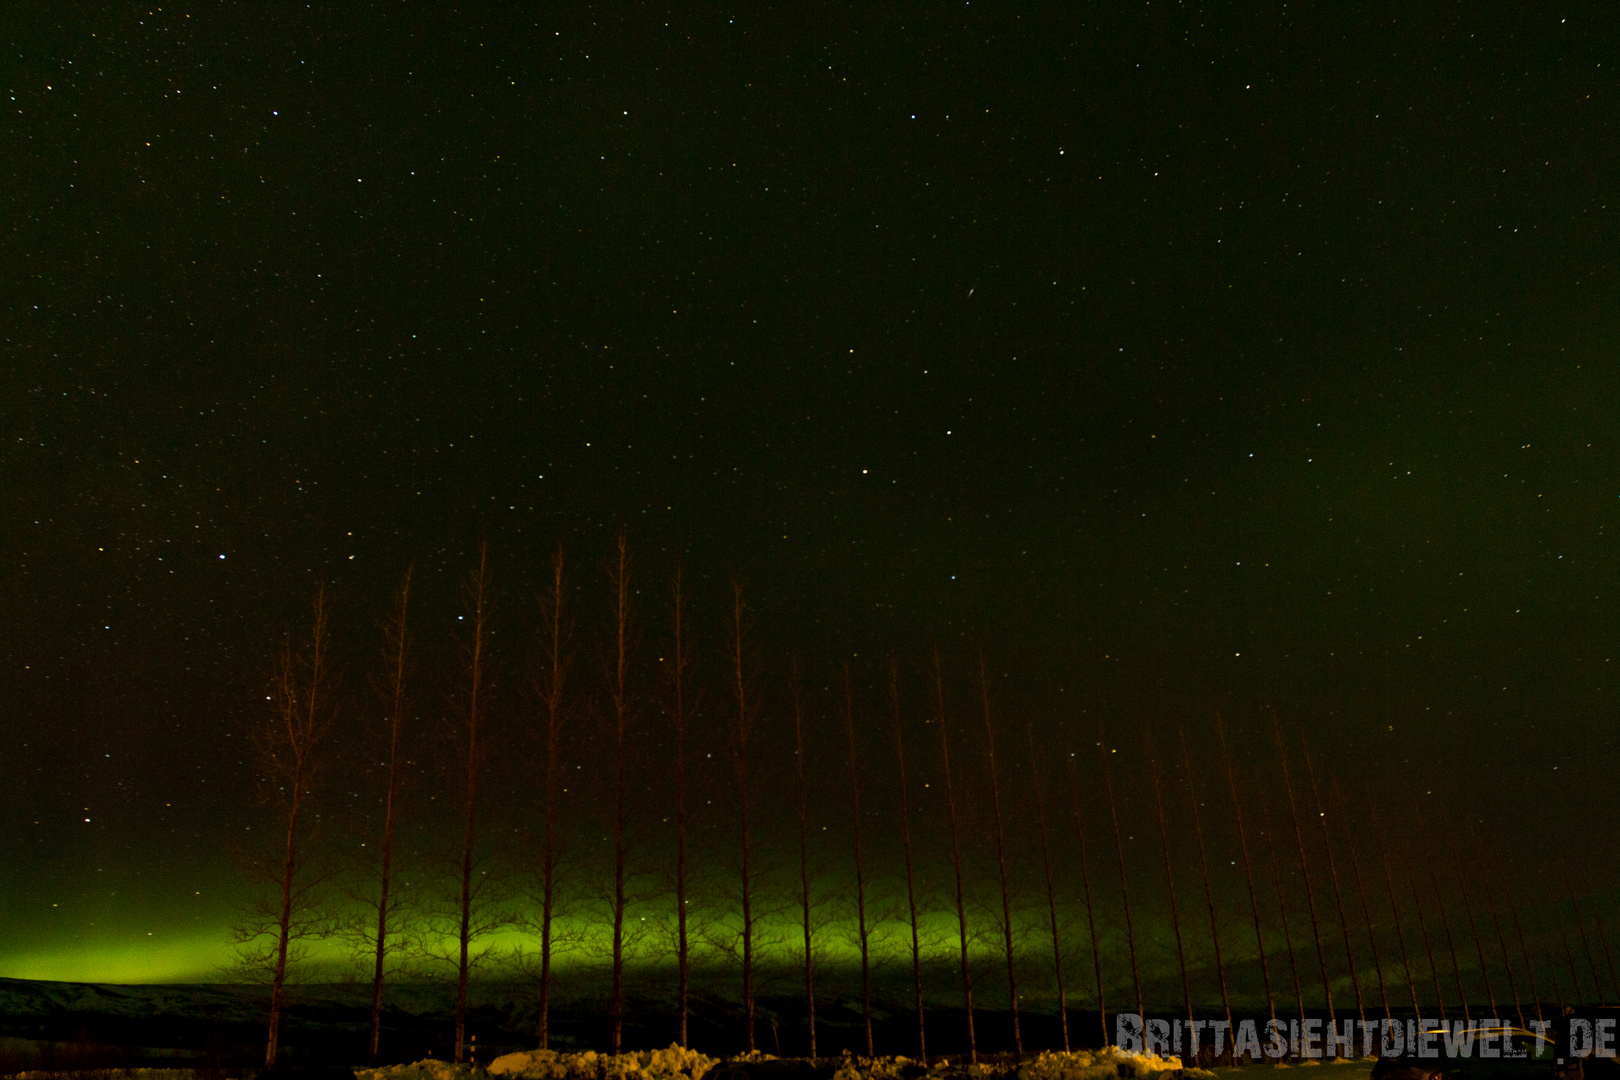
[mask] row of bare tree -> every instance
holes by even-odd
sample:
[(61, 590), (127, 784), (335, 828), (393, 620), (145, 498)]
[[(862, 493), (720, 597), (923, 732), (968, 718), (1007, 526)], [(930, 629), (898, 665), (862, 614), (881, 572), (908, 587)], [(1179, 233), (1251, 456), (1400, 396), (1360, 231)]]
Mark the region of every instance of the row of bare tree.
[[(1024, 1052), (1018, 1013), (1033, 978), (1055, 994), (1062, 1045), (1069, 1048), (1069, 976), (1081, 962), (1104, 1041), (1110, 992), (1129, 969), (1130, 1005), (1145, 1013), (1149, 977), (1170, 960), (1155, 931), (1170, 928), (1184, 1012), (1195, 1013), (1194, 973), (1213, 980), (1229, 1020), (1238, 965), (1257, 968), (1270, 1015), (1286, 993), (1303, 1016), (1313, 973), (1327, 1011), (1347, 980), (1362, 1019), (1367, 954), (1385, 1015), (1398, 1006), (1402, 981), (1415, 1012), (1423, 998), (1470, 1016), (1482, 997), (1467, 990), (1453, 917), (1459, 896), (1490, 1016), (1499, 1014), (1494, 967), (1522, 1020), (1545, 1001), (1589, 1001), (1562, 912), (1569, 910), (1598, 1000), (1620, 990), (1597, 903), (1583, 915), (1567, 869), (1563, 903), (1521, 906), (1494, 849), (1448, 827), (1437, 850), (1388, 849), (1370, 790), (1359, 801), (1367, 827), (1354, 829), (1337, 779), (1322, 785), (1302, 734), (1293, 753), (1273, 716), (1269, 751), (1235, 758), (1218, 718), (1200, 771), (1180, 729), (1171, 770), (1146, 723), (1125, 767), (1100, 724), (1084, 758), (1078, 733), (1062, 724), (1023, 722), (1021, 753), (1010, 756), (998, 680), (978, 656), (969, 705), (955, 697), (938, 651), (926, 661), (919, 696), (890, 656), (869, 690), (847, 657), (818, 696), (792, 659), (767, 681), (741, 585), (729, 589), (718, 650), (699, 667), (681, 572), (672, 573), (659, 648), (642, 648), (642, 597), (623, 532), (606, 567), (607, 613), (594, 640), (600, 675), (576, 672), (577, 589), (559, 547), (536, 602), (538, 633), (525, 652), (524, 694), (498, 694), (493, 677), (494, 607), (487, 550), (467, 576), (444, 706), (422, 709), (409, 571), (383, 626), (384, 653), (372, 676), (377, 706), (362, 706), (336, 692), (327, 592), (317, 591), (308, 633), (278, 652), (271, 679), (271, 710), (254, 732), (264, 790), (279, 813), (276, 848), (256, 864), (269, 888), (239, 930), (245, 965), (264, 971), (271, 988), (266, 1064), (274, 1064), (290, 965), (313, 938), (345, 927), (364, 948), (372, 986), (371, 1056), (377, 1058), (386, 983), (411, 959), (434, 958), (455, 975), (455, 1060), (464, 1059), (469, 985), (496, 932), (518, 927), (534, 948), (504, 956), (537, 981), (539, 1046), (548, 1046), (557, 959), (589, 938), (607, 961), (612, 1051), (622, 1049), (628, 962), (663, 955), (673, 970), (682, 1045), (699, 954), (726, 959), (741, 987), (746, 1048), (753, 1050), (763, 950), (795, 955), (805, 1003), (809, 1054), (816, 1056), (816, 981), (834, 923), (858, 960), (866, 1052), (873, 1053), (873, 980), (883, 924), (897, 924), (910, 974), (918, 1056), (926, 1056), (925, 997), (946, 965), (960, 995), (968, 1054), (977, 1059), (974, 992), (992, 955), (1003, 980), (1015, 1055)], [(383, 713), (363, 753), (374, 766), (346, 779), (367, 806), (364, 872), (323, 857), (338, 841), (318, 829), (317, 777), (337, 761), (328, 739), (354, 715)], [(1097, 799), (1105, 800), (1116, 874), (1092, 865), (1088, 840)], [(1151, 811), (1160, 881), (1146, 887), (1131, 816)], [(1191, 918), (1175, 877), (1191, 836), (1205, 917)], [(1212, 872), (1206, 811), (1231, 827), (1212, 838), (1242, 878)], [(404, 799), (426, 756), (438, 763), (427, 801)], [(400, 859), (407, 823), (430, 820), (406, 861)], [(847, 914), (828, 894), (827, 879), (849, 882)], [(1301, 905), (1316, 960), (1301, 967)], [(1287, 817), (1274, 831), (1271, 807), (1279, 788)], [(347, 903), (333, 904), (331, 884), (347, 876)], [(1410, 835), (1433, 840), (1413, 805)], [(792, 912), (795, 946), (775, 932)], [(1053, 800), (1058, 760), (1067, 791)], [(1547, 999), (1534, 963), (1553, 980)], [(1476, 890), (1491, 921), (1482, 932)], [(1288, 982), (1272, 977), (1280, 953)]]

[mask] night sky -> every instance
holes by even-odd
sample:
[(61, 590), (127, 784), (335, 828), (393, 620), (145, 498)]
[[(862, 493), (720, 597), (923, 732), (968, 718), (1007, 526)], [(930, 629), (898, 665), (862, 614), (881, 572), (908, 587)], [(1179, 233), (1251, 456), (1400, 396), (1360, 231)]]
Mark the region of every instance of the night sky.
[(850, 658), (867, 713), (882, 716), (881, 657), (896, 653), (919, 726), (928, 650), (939, 644), (964, 726), (981, 648), (1013, 744), (1027, 719), (1051, 754), (1093, 751), (1099, 719), (1134, 744), (1149, 717), (1166, 744), (1181, 724), (1204, 756), (1220, 709), (1246, 768), (1274, 769), (1271, 710), (1352, 793), (1374, 788), (1392, 812), (1419, 797), (1496, 838), (1530, 891), (1560, 849), (1611, 853), (1616, 572), (1620, 155), (1614, 26), (1583, 5), (901, 5), (659, 8), (637, 5), (178, 4), (147, 8), (27, 5), (13, 13), (0, 135), (0, 333), (7, 377), (0, 381), (0, 975), (162, 981), (216, 971), (239, 885), (227, 847), (259, 822), (244, 731), (263, 716), (270, 655), (328, 581), (352, 715), (371, 714), (378, 622), (406, 565), (418, 567), (423, 728), (437, 731), (462, 578), (487, 540), (498, 603), (499, 714), (519, 752), (536, 589), (558, 541), (569, 550), (579, 606), (580, 695), (596, 695), (611, 537), (624, 525), (636, 562), (645, 670), (662, 646), (670, 574), (685, 565), (701, 653), (718, 653), (732, 576), (748, 588), (766, 725), (781, 730), (786, 656), (802, 656), (817, 715), (833, 723), (838, 663)]

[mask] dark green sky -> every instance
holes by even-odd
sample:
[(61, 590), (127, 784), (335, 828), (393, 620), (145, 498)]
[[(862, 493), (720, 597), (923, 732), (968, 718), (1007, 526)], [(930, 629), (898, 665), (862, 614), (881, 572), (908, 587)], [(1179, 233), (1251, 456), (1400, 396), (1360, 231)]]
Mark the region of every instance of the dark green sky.
[[(711, 638), (729, 574), (748, 581), (765, 660), (797, 648), (821, 671), (843, 653), (900, 649), (914, 678), (935, 639), (962, 665), (981, 643), (1004, 678), (1003, 700), (1056, 747), (1080, 746), (1094, 716), (1206, 730), (1218, 706), (1262, 748), (1267, 704), (1313, 738), (1348, 784), (1369, 779), (1393, 801), (1441, 790), (1454, 810), (1508, 831), (1529, 875), (1552, 830), (1585, 832), (1614, 767), (1610, 535), (1616, 523), (1617, 100), (1612, 26), (1583, 8), (1213, 5), (737, 9), (564, 5), (522, 15), (439, 5), (291, 9), (182, 3), (149, 10), (42, 5), (18, 16), (0, 131), (0, 336), (9, 377), (0, 381), (0, 597), (0, 955), (36, 946), (127, 949), (127, 936), (224, 923), (225, 841), (253, 818), (238, 744), (261, 703), (267, 657), (322, 577), (332, 582), (357, 701), (389, 588), (411, 560), (424, 572), (424, 626), (448, 627), (471, 550), (488, 538), (505, 613), (507, 672), (521, 671), (538, 571), (559, 536), (577, 553), (582, 605), (598, 602), (608, 534), (627, 523), (651, 592), (683, 553)], [(649, 649), (665, 616), (647, 600)]]

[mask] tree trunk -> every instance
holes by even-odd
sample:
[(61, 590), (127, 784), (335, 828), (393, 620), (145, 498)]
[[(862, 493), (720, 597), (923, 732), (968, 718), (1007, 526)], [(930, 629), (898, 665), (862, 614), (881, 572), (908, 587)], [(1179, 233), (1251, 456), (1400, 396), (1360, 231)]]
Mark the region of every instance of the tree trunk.
[(395, 614), (385, 629), (390, 670), (388, 683), (389, 723), (389, 745), (385, 798), (385, 814), (380, 855), (381, 869), (380, 892), (378, 901), (370, 1033), (368, 1044), (368, 1062), (375, 1067), (379, 1051), (382, 1008), (384, 993), (392, 862), (402, 769), (400, 742), (406, 713), (405, 682), (409, 659), (408, 604), (412, 571), (408, 568), (398, 595)]
[(1584, 994), (1581, 988), (1578, 971), (1567, 931), (1567, 927), (1559, 911), (1557, 917), (1566, 958), (1572, 981), (1572, 990), (1574, 997), (1568, 1004), (1577, 1006), (1583, 1003)]
[(1471, 1015), (1461, 976), (1459, 963), (1454, 939), (1449, 926), (1449, 920), (1435, 869), (1436, 860), (1416, 804), (1414, 802), (1414, 820), (1417, 824), (1419, 834), (1425, 837), (1425, 851), (1431, 886), (1436, 898), (1437, 905), (1451, 958), (1456, 985), (1466, 1022), (1471, 1022)]
[(1398, 907), (1396, 900), (1387, 852), (1376, 808), (1369, 791), (1363, 801), (1369, 808), (1373, 833), (1378, 839), (1380, 860), (1385, 878), (1388, 900), (1401, 954), (1403, 969), (1411, 998), (1415, 1017), (1420, 1017), (1421, 1013)]
[[(1616, 974), (1616, 969), (1610, 945), (1601, 917), (1601, 904), (1594, 901), (1592, 908), (1595, 929), (1606, 960), (1606, 965), (1611, 977), (1611, 985), (1620, 993), (1620, 978)], [(1578, 865), (1583, 881), (1583, 886), (1590, 894), (1591, 890), (1590, 879), (1583, 866)]]
[[(1559, 1008), (1572, 1003), (1563, 994), (1557, 965), (1558, 959), (1555, 948), (1548, 960), (1550, 973), (1553, 980), (1554, 1002)], [(1564, 936), (1566, 952), (1568, 948), (1567, 937), (1564, 932), (1561, 916), (1557, 916), (1555, 907), (1555, 915), (1558, 919), (1560, 934)]]
[(872, 1016), (869, 950), (869, 933), (866, 916), (864, 858), (860, 800), (860, 787), (854, 721), (854, 691), (847, 660), (843, 668), (843, 686), (845, 702), (844, 716), (847, 738), (852, 807), (854, 854), (859, 943), (861, 963), (862, 1001), (866, 1056), (875, 1057)]
[(792, 666), (792, 693), (794, 716), (796, 787), (800, 848), (800, 893), (804, 956), (803, 971), (806, 1001), (809, 1049), (809, 1058), (814, 1059), (818, 1056), (816, 1032), (816, 1007), (814, 977), (814, 961), (808, 850), (808, 827), (807, 794), (805, 776), (802, 702), (798, 666), (796, 660)]
[(979, 658), (982, 709), (987, 741), (988, 763), (991, 784), (997, 854), (1001, 892), (1005, 954), (1011, 1013), (1015, 1065), (1022, 1057), (1022, 1045), (1019, 1016), (1019, 999), (1016, 976), (1014, 934), (1010, 908), (1010, 887), (998, 774), (995, 753), (994, 732), (988, 696), (987, 672), (982, 652)]
[(621, 1053), (625, 1001), (624, 988), (624, 926), (626, 906), (626, 870), (625, 817), (627, 736), (631, 706), (628, 682), (629, 643), (629, 586), (630, 570), (626, 531), (621, 527), (618, 537), (617, 560), (611, 576), (615, 595), (615, 643), (612, 693), (615, 786), (614, 797), (614, 857), (612, 950), (611, 1051), (615, 1056)]
[(968, 929), (964, 896), (963, 872), (956, 801), (950, 759), (948, 729), (943, 693), (941, 663), (937, 649), (933, 655), (935, 675), (935, 718), (940, 730), (942, 771), (945, 782), (955, 881), (955, 905), (958, 918), (961, 978), (970, 1064), (977, 1064), (977, 1056)]
[(1217, 916), (1210, 878), (1195, 777), (1192, 767), (1183, 730), (1178, 729), (1178, 736), (1188, 789), (1199, 854), (1201, 875), (1211, 929), (1215, 963), (1225, 1016), (1229, 1032), (1235, 1032), (1232, 1022), (1232, 1017)]
[(1330, 881), (1341, 926), (1341, 935), (1356, 1003), (1358, 1021), (1365, 1027), (1365, 1013), (1357, 969), (1348, 930), (1348, 922), (1332, 850), (1330, 833), (1314, 771), (1314, 766), (1308, 745), (1302, 733), (1301, 740), (1313, 801), (1318, 813), (1318, 818), (1324, 845), (1324, 853), (1330, 873)]
[(1533, 966), (1509, 880), (1503, 868), (1497, 865), (1497, 878), (1503, 882), (1505, 898), (1512, 919), (1526, 972), (1538, 1021), (1544, 1021), (1540, 997)]
[(1459, 848), (1454, 828), (1448, 828), (1454, 868), (1458, 876), (1458, 882), (1463, 901), (1471, 938), (1476, 947), (1476, 957), (1480, 966), (1480, 973), (1487, 995), (1488, 1017), (1497, 1018), (1498, 1012), (1494, 995), (1494, 989), (1489, 976), (1484, 946), (1472, 910), (1472, 905), (1466, 879), (1467, 873), (1460, 860)]
[(1036, 800), (1038, 828), (1048, 903), (1048, 909), (1062, 1046), (1065, 1053), (1071, 1051), (1067, 1019), (1066, 990), (1063, 971), (1061, 937), (1056, 904), (1055, 885), (1050, 854), (1044, 795), (1031, 724), (1026, 723), (1026, 735), (1029, 748), (1031, 773), (1030, 780)]
[(1265, 948), (1257, 897), (1247, 844), (1245, 824), (1223, 725), (1218, 712), (1216, 718), (1216, 728), (1221, 747), (1223, 765), (1233, 806), (1247, 888), (1251, 903), (1251, 912), (1270, 1019), (1276, 1020), (1276, 1011), (1267, 955)]
[(1333, 1004), (1330, 984), (1325, 961), (1325, 954), (1314, 899), (1314, 890), (1309, 873), (1301, 828), (1286, 754), (1276, 717), (1274, 712), (1272, 716), (1275, 740), (1281, 766), (1295, 838), (1300, 870), (1304, 882), (1308, 907), (1319, 964), (1327, 1014), (1330, 1019), (1336, 1015)]
[(1299, 975), (1295, 950), (1293, 945), (1283, 882), (1281, 865), (1277, 855), (1273, 827), (1269, 812), (1269, 802), (1264, 795), (1263, 777), (1256, 776), (1255, 790), (1260, 794), (1265, 835), (1267, 839), (1268, 856), (1274, 873), (1274, 881), (1292, 983), (1295, 992), (1298, 1014), (1302, 1025), (1305, 1019), (1302, 984)]
[(1172, 918), (1172, 924), (1177, 950), (1179, 969), (1184, 997), (1184, 1008), (1189, 1026), (1194, 1022), (1184, 944), (1179, 921), (1179, 911), (1173, 876), (1172, 864), (1167, 827), (1163, 811), (1161, 778), (1154, 745), (1150, 730), (1144, 724), (1143, 733), (1144, 746), (1148, 760), (1150, 777), (1155, 797), (1156, 818), (1161, 841), (1168, 896)]
[(567, 647), (568, 633), (565, 606), (564, 576), (565, 554), (560, 543), (552, 559), (551, 574), (540, 602), (545, 638), (545, 653), (537, 682), (537, 692), (544, 711), (546, 759), (544, 779), (545, 820), (542, 854), (541, 961), (538, 1015), (538, 1045), (541, 1050), (549, 1049), (549, 1015), (553, 934), (555, 874), (557, 863), (556, 825), (560, 738), (565, 717), (564, 696), (569, 665)]
[(918, 1045), (918, 1059), (925, 1064), (927, 1060), (922, 973), (912, 845), (909, 824), (909, 801), (903, 733), (898, 695), (898, 676), (896, 663), (892, 657), (889, 664), (889, 689), (892, 708), (900, 790), (901, 828), (905, 861), (914, 982), (914, 992)]
[(1359, 866), (1359, 858), (1352, 833), (1349, 827), (1337, 781), (1330, 782), (1330, 793), (1339, 819), (1346, 846), (1351, 858), (1353, 875), (1375, 966), (1381, 1000), (1387, 1020), (1392, 1019), (1391, 1008), (1382, 969), (1381, 957), (1371, 917), (1371, 912)]
[[(1490, 887), (1488, 874), (1482, 874), (1481, 879), (1507, 977), (1516, 1015), (1521, 1028), (1525, 1027), (1525, 1018), (1520, 999), (1502, 926), (1493, 892)], [(1469, 827), (1470, 844), (1474, 854), (1474, 863), (1476, 867), (1483, 867), (1485, 863), (1470, 822)]]
[(329, 725), (324, 697), (329, 666), (327, 625), (328, 615), (324, 584), (317, 589), (313, 604), (312, 628), (308, 652), (301, 657), (289, 642), (280, 659), (273, 689), (278, 716), (264, 736), (259, 748), (273, 776), (285, 785), (286, 831), (278, 878), (279, 898), (275, 928), (276, 941), (271, 978), (271, 993), (266, 1050), (266, 1069), (276, 1066), (290, 946), (295, 930), (295, 906), (303, 891), (297, 880), (301, 867), (301, 828), (304, 804), (314, 772), (313, 756)]
[(1111, 753), (1102, 727), (1099, 722), (1099, 751), (1115, 841), (1122, 902), (1126, 925), (1137, 1015), (1145, 1019), (1142, 988), (1130, 902), (1122, 837), (1117, 812), (1117, 805), (1112, 784), (1108, 755)]
[(751, 844), (749, 812), (751, 797), (748, 776), (747, 746), (752, 724), (752, 708), (747, 689), (744, 654), (744, 606), (742, 585), (733, 582), (733, 667), (737, 712), (735, 765), (740, 808), (742, 939), (743, 992), (745, 1017), (745, 1045), (748, 1053), (756, 1050), (755, 1030), (756, 1010), (754, 979)]
[(684, 631), (684, 604), (682, 572), (677, 566), (673, 594), (673, 628), (674, 632), (672, 678), (673, 697), (671, 715), (676, 737), (676, 829), (677, 839), (676, 880), (679, 1043), (684, 1049), (688, 1044), (689, 982), (689, 946), (687, 922), (687, 888), (686, 755), (689, 720), (685, 696), (685, 671), (690, 662)]
[(466, 784), (463, 811), (463, 830), (459, 908), (459, 958), (455, 1014), (454, 1063), (459, 1064), (465, 1060), (466, 1040), (466, 1010), (472, 936), (473, 872), (476, 841), (476, 822), (479, 768), (484, 750), (479, 740), (484, 705), (485, 651), (488, 636), (489, 603), (487, 595), (487, 545), (481, 545), (478, 567), (467, 588), (470, 642), (465, 646), (467, 697), (464, 712), (466, 735)]
[(1600, 1004), (1605, 1003), (1607, 999), (1577, 902), (1566, 863), (1560, 858), (1560, 869), (1569, 899), (1573, 915), (1593, 979), (1597, 999)]
[(295, 789), (289, 814), (281, 879), (277, 950), (273, 974), (266, 1059), (266, 1068), (274, 1068), (278, 1052), (279, 1028), (282, 1010), (291, 928), (293, 879), (298, 867), (297, 858), (298, 827), (301, 808), (304, 773), (301, 767), (295, 775)]
[(1408, 857), (1403, 864), (1419, 921), (1420, 930), (1430, 970), (1432, 984), (1436, 995), (1439, 1018), (1443, 1024), (1446, 1019), (1441, 980), (1431, 938), (1427, 929), (1427, 925), (1421, 901), (1420, 891)]
[(1068, 775), (1072, 814), (1075, 824), (1091, 948), (1093, 959), (1098, 1011), (1102, 1038), (1101, 1046), (1107, 1046), (1111, 1040), (1106, 1021), (1106, 1005), (1100, 955), (1100, 947), (1090, 886), (1084, 823), (1079, 800), (1073, 754), (1068, 758)]

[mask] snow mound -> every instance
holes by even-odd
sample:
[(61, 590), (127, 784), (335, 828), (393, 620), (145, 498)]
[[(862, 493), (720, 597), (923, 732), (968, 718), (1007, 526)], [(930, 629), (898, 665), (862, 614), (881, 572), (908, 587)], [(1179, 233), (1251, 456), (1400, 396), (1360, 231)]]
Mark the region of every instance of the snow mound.
[[(540, 1050), (508, 1054), (495, 1059), (488, 1067), (489, 1074), (520, 1080), (697, 1080), (718, 1062), (715, 1058), (671, 1044), (669, 1048), (616, 1055), (588, 1051), (574, 1053)], [(357, 1080), (418, 1080), (414, 1077), (362, 1077), (357, 1070)], [(448, 1077), (434, 1077), (430, 1080), (452, 1080)]]
[(415, 1063), (375, 1068), (354, 1068), (356, 1080), (473, 1080), (475, 1070), (473, 1066), (455, 1064), (428, 1058)]
[[(185, 1068), (158, 1068), (141, 1067), (71, 1070), (31, 1070), (4, 1074), (8, 1080), (112, 1080), (190, 1080), (196, 1080), (199, 1070)], [(250, 1077), (258, 1073), (256, 1069), (226, 1071), (225, 1077)]]
[(910, 1073), (914, 1075), (918, 1069), (911, 1060), (902, 1056), (887, 1058), (844, 1057), (832, 1080), (901, 1080)]
[(1185, 1068), (1179, 1058), (1124, 1052), (1109, 1046), (1101, 1050), (1069, 1052), (1043, 1052), (1025, 1060), (1014, 1070), (1003, 1064), (990, 1063), (971, 1065), (954, 1060), (937, 1062), (931, 1067), (904, 1057), (874, 1058), (844, 1057), (831, 1080), (920, 1080), (926, 1070), (942, 1078), (976, 1080), (1215, 1080), (1215, 1074), (1206, 1070)]
[(1017, 1070), (1018, 1080), (1151, 1080), (1165, 1073), (1176, 1072), (1175, 1080), (1214, 1080), (1214, 1074), (1207, 1070), (1186, 1067), (1178, 1057), (1160, 1057), (1151, 1053), (1142, 1054), (1122, 1051), (1114, 1046), (1101, 1049), (1071, 1052), (1042, 1052), (1032, 1059), (1021, 1064)]
[[(1123, 1052), (1111, 1047), (1096, 1051), (1044, 1052), (1026, 1060), (1015, 1070), (989, 1064), (972, 1066), (938, 1063), (931, 1068), (905, 1057), (864, 1058), (849, 1056), (841, 1058), (830, 1080), (917, 1080), (926, 1070), (939, 1076), (972, 1080), (1215, 1080), (1215, 1074), (1203, 1069), (1185, 1068), (1179, 1058)], [(665, 1049), (616, 1055), (594, 1052), (529, 1051), (502, 1055), (489, 1064), (486, 1075), (503, 1080), (700, 1080), (717, 1065), (762, 1065), (778, 1061), (773, 1056), (757, 1052), (721, 1060), (673, 1044)], [(479, 1080), (484, 1069), (427, 1059), (409, 1065), (355, 1070), (356, 1080)]]

